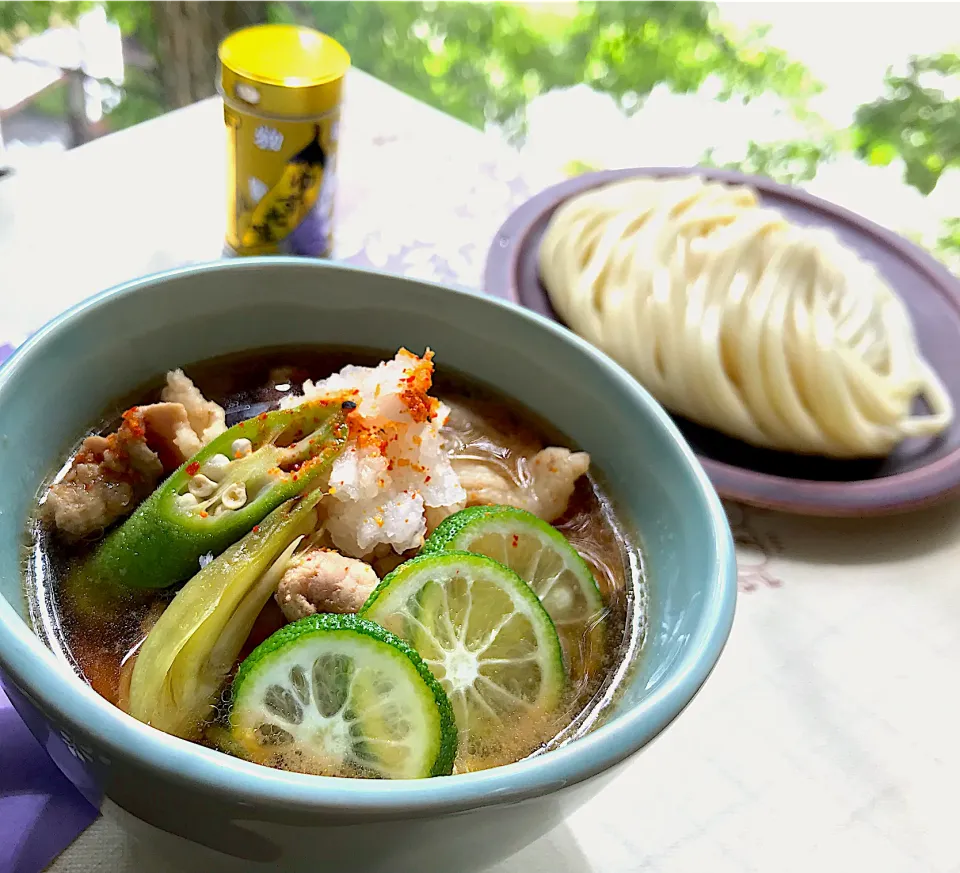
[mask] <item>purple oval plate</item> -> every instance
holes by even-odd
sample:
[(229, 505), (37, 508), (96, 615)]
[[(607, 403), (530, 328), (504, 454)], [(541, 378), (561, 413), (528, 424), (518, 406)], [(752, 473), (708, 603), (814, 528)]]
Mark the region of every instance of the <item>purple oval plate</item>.
[[(948, 389), (956, 408), (960, 411), (960, 281), (934, 257), (913, 243), (843, 208), (765, 178), (706, 168), (637, 168), (584, 174), (547, 189), (520, 206), (504, 223), (490, 248), (485, 271), (485, 291), (511, 300), (561, 323), (538, 277), (537, 255), (542, 235), (555, 209), (566, 199), (603, 183), (634, 176), (675, 176), (695, 174), (720, 181), (750, 185), (765, 204), (778, 209), (796, 224), (825, 226), (875, 266), (905, 302), (911, 314), (922, 351)], [(955, 420), (948, 431), (933, 439), (907, 439), (883, 459), (843, 461), (762, 450), (674, 416), (721, 497), (750, 505), (799, 514), (823, 516), (860, 516), (890, 514), (925, 507), (960, 491), (960, 420)], [(918, 410), (927, 411), (924, 402), (916, 400)]]

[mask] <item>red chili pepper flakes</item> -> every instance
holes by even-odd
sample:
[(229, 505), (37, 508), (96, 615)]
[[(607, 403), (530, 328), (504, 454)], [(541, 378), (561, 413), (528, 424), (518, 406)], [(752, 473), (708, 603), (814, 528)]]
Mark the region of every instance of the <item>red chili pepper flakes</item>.
[(146, 433), (141, 414), (138, 406), (134, 406), (122, 413), (122, 419), (124, 424), (133, 437), (139, 439), (144, 437)]
[(412, 365), (404, 370), (405, 376), (399, 380), (404, 387), (400, 394), (401, 399), (414, 421), (420, 423), (430, 419), (434, 415), (439, 404), (437, 400), (427, 395), (432, 386), (433, 366), (433, 352), (427, 349), (422, 359), (405, 349), (401, 349), (398, 354), (410, 359)]
[(199, 462), (194, 461), (187, 466), (185, 471), (187, 475), (192, 477), (196, 475), (200, 470), (200, 466)]
[(207, 518), (209, 514), (205, 511), (201, 510), (199, 514), (202, 518)]
[(394, 466), (394, 461), (391, 459), (388, 463), (387, 467), (387, 471), (393, 471), (395, 464)]
[(433, 476), (427, 475), (424, 480), (425, 484), (430, 482)]
[(256, 533), (259, 531), (259, 525), (255, 525), (252, 529), (253, 532)]
[(257, 416), (257, 419), (261, 421), (265, 421), (267, 418), (267, 414), (268, 413), (264, 412)]
[(516, 548), (518, 546), (519, 536), (515, 534), (513, 535), (512, 536), (512, 547)]

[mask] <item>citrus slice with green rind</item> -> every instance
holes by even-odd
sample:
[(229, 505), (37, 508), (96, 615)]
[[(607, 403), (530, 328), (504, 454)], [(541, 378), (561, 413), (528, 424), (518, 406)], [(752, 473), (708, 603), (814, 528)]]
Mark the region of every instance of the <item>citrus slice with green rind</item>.
[(533, 514), (521, 509), (503, 506), (474, 506), (455, 513), (444, 520), (426, 542), (421, 554), (427, 554), (453, 550), (477, 553), (494, 559), (516, 572), (537, 594), (557, 629), (571, 675), (575, 678), (582, 676), (587, 666), (602, 658), (604, 649), (604, 602), (591, 570), (577, 551), (557, 529)]
[(459, 732), (458, 770), (474, 770), (509, 762), (523, 756), (555, 733), (568, 682), (559, 639), (549, 615), (528, 585), (508, 568), (485, 556), (458, 552), (445, 552), (413, 558), (388, 575), (373, 593), (360, 613), (410, 642), (443, 685), (453, 707)]
[(231, 737), (252, 759), (286, 769), (325, 775), (391, 778), (417, 778), (451, 774), (456, 753), (457, 733), (450, 702), (439, 683), (413, 649), (381, 626), (353, 615), (314, 614), (282, 628), (254, 650), (242, 664), (234, 682), (230, 725)]

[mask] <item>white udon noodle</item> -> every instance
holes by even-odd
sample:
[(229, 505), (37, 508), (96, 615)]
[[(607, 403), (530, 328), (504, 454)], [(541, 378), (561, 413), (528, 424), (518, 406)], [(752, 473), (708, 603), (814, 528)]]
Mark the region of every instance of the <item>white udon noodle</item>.
[[(801, 453), (851, 458), (885, 455), (905, 437), (936, 435), (952, 421), (953, 407), (945, 388), (919, 352), (907, 308), (872, 268), (827, 231), (792, 225), (778, 211), (761, 207), (752, 189), (691, 178), (633, 179), (603, 186), (567, 201), (554, 215), (540, 245), (540, 274), (554, 307), (570, 328), (625, 366), (667, 409), (756, 446)], [(911, 405), (918, 393), (926, 398), (933, 415), (912, 416)]]

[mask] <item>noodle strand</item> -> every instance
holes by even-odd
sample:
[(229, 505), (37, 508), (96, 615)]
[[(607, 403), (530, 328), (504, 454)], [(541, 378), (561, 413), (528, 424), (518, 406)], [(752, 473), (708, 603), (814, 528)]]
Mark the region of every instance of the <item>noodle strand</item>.
[[(670, 410), (759, 447), (837, 457), (883, 456), (905, 437), (931, 437), (943, 431), (953, 419), (953, 404), (944, 386), (919, 351), (907, 308), (876, 271), (826, 230), (793, 225), (777, 211), (761, 206), (752, 189), (689, 177), (672, 179), (633, 179), (602, 186), (566, 202), (553, 216), (540, 247), (540, 273), (553, 305), (571, 328), (621, 363)], [(911, 406), (919, 394), (932, 410), (930, 415), (912, 415)]]

